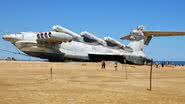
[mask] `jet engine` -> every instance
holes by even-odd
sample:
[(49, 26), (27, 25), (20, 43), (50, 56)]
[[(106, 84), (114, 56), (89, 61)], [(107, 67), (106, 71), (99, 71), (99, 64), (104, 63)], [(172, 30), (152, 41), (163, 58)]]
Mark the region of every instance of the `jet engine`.
[(80, 37), (80, 35), (76, 34), (78, 33), (75, 33), (68, 29), (58, 25), (52, 27), (53, 31), (59, 32), (67, 34), (71, 36), (75, 39), (79, 39)]
[(110, 37), (104, 37), (104, 39), (107, 43), (108, 46), (115, 47), (115, 46), (120, 48), (124, 48), (126, 46), (120, 43), (120, 42), (115, 40)]
[(84, 36), (84, 41), (87, 42), (92, 42), (100, 44), (104, 46), (106, 45), (106, 42), (103, 40), (97, 37), (93, 34), (85, 31), (86, 32), (81, 32), (80, 34), (83, 38)]

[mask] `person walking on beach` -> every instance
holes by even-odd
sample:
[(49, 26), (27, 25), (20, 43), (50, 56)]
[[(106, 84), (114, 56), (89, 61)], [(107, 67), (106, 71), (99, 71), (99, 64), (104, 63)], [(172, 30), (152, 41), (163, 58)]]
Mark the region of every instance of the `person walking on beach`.
[(102, 60), (101, 65), (101, 69), (105, 69), (106, 65), (104, 60)]

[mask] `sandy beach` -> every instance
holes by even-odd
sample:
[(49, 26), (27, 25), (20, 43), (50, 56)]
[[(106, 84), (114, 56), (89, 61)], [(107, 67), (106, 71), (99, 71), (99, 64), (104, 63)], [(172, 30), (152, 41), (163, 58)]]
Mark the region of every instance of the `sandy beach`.
[[(60, 63), (38, 62), (28, 62), (0, 61), (0, 104), (185, 104), (185, 67), (181, 66), (166, 66), (163, 68), (159, 68), (153, 67), (153, 72), (152, 91), (148, 91), (149, 85), (149, 78), (150, 66), (146, 66), (126, 65), (127, 73), (127, 81), (126, 79), (125, 66), (118, 64), (118, 71), (114, 71), (114, 64), (111, 62), (106, 62), (106, 69), (101, 71), (101, 63), (82, 63), (78, 62)], [(50, 71), (51, 67), (53, 72), (51, 80)]]

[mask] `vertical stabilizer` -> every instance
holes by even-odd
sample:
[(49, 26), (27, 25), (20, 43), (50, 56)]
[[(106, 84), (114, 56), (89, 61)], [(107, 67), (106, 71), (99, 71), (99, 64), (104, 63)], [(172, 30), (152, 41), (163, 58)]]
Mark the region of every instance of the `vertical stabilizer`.
[(130, 43), (126, 46), (129, 47), (132, 49), (134, 50), (132, 51), (143, 51), (144, 49), (144, 39), (137, 41), (130, 41)]
[(130, 41), (130, 43), (126, 46), (129, 47), (134, 51), (143, 51), (144, 47), (144, 41), (145, 43), (144, 39), (144, 35), (142, 31), (144, 30), (144, 27), (142, 26), (138, 26), (137, 29), (131, 31), (129, 35), (126, 36), (121, 38), (122, 39), (126, 39)]

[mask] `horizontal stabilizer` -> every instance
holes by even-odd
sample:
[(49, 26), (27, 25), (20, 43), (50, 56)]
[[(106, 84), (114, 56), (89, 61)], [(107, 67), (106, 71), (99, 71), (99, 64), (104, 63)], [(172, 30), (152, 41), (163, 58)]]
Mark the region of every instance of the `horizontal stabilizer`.
[(185, 36), (185, 32), (169, 32), (155, 31), (143, 31), (144, 35), (147, 36), (153, 36), (157, 37), (162, 36)]
[(144, 39), (144, 44), (147, 45), (148, 45), (152, 38), (153, 37), (168, 36), (185, 36), (185, 32), (177, 32), (173, 31), (175, 32), (165, 31), (147, 31), (143, 29), (145, 28), (140, 29), (142, 28), (138, 28), (136, 29), (131, 31), (130, 34), (125, 36), (121, 37), (122, 40), (137, 41)]
[(119, 39), (126, 40), (130, 40), (131, 35), (127, 35), (122, 37)]
[(169, 32), (155, 31), (142, 31), (144, 34), (144, 41), (145, 39), (144, 44), (147, 45), (148, 45), (152, 38), (153, 37), (167, 36), (185, 36), (185, 32)]

